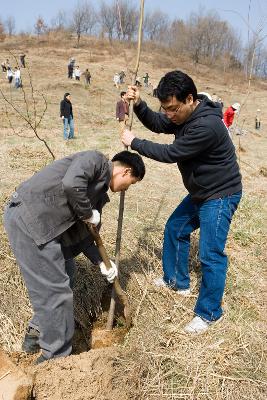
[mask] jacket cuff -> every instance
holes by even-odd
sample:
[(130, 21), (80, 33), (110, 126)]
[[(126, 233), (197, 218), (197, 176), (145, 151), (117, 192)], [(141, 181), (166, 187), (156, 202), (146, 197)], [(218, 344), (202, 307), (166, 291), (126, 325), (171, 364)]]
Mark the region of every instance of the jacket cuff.
[(131, 143), (131, 149), (137, 151), (138, 151), (139, 145), (141, 144), (142, 140), (143, 139), (135, 138), (134, 138)]

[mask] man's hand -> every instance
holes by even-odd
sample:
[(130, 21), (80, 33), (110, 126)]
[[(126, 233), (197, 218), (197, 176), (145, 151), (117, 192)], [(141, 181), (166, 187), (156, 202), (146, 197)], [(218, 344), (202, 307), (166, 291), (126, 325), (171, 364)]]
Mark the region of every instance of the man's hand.
[(126, 93), (126, 98), (128, 101), (133, 100), (133, 101), (136, 106), (140, 104), (141, 100), (140, 96), (140, 92), (137, 86), (128, 86), (128, 89)]
[(66, 117), (63, 116), (60, 118), (64, 119)]
[(91, 217), (84, 222), (89, 223), (90, 223), (95, 226), (97, 226), (100, 222), (100, 214), (98, 210), (94, 209), (93, 208), (92, 213), (93, 213)]
[(118, 270), (116, 264), (112, 261), (110, 259), (111, 267), (112, 268), (108, 269), (107, 268), (104, 262), (102, 261), (99, 266), (101, 271), (102, 275), (105, 276), (108, 281), (108, 282), (113, 283), (114, 279), (118, 276)]
[(122, 134), (122, 143), (126, 146), (131, 146), (131, 144), (133, 140), (135, 137), (132, 133), (132, 132), (128, 130), (124, 130)]

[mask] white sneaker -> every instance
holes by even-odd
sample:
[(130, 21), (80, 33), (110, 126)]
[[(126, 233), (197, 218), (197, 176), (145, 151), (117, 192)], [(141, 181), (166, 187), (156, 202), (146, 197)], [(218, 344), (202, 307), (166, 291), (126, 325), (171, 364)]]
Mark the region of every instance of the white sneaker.
[(180, 289), (176, 290), (176, 293), (183, 296), (189, 296), (191, 292), (190, 288), (186, 289)]
[[(158, 287), (166, 287), (172, 289), (172, 286), (167, 284), (162, 277), (160, 277), (158, 278), (153, 280), (154, 285)], [(173, 290), (178, 294), (179, 294), (183, 296), (187, 296), (190, 295), (190, 289), (182, 289), (178, 290)]]
[(220, 318), (219, 320), (210, 322), (211, 321), (207, 321), (198, 316), (195, 316), (190, 323), (187, 324), (184, 329), (184, 332), (192, 334), (200, 334), (206, 331), (208, 328), (216, 323), (222, 319)]
[(160, 277), (158, 278), (153, 280), (154, 285), (158, 287), (168, 287), (167, 283), (164, 281), (162, 277)]

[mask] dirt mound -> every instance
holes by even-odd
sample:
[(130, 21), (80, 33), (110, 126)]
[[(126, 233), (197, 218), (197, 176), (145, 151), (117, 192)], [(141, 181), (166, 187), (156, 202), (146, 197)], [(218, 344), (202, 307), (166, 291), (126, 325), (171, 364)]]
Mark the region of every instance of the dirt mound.
[(36, 367), (35, 380), (34, 388), (35, 392), (36, 400), (48, 400), (46, 399), (61, 400), (65, 399), (72, 400), (88, 400), (92, 399), (105, 400), (125, 400), (130, 399), (121, 387), (115, 387), (113, 382), (115, 374), (116, 360), (120, 353), (115, 348), (108, 348), (106, 349), (92, 350), (87, 353), (83, 353), (79, 355), (56, 359), (45, 363)]
[(25, 400), (30, 398), (32, 391), (32, 381), (30, 377), (25, 374), (23, 370), (14, 364), (4, 352), (0, 348), (0, 398), (8, 400)]

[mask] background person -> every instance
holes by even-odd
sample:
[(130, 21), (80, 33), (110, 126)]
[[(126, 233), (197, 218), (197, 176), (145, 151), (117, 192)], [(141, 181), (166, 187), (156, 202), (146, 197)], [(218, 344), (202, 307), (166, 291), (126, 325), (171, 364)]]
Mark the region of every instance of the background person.
[(74, 69), (75, 80), (76, 80), (80, 81), (81, 71), (79, 67), (80, 66), (76, 66), (75, 71)]
[(120, 131), (121, 133), (124, 129), (126, 124), (129, 117), (129, 104), (126, 97), (126, 92), (124, 91), (120, 92), (121, 100), (117, 102), (116, 107), (116, 118), (120, 125)]
[(62, 118), (63, 124), (63, 136), (64, 140), (73, 139), (74, 137), (74, 126), (73, 113), (70, 93), (65, 93), (64, 98), (61, 102), (60, 105), (60, 117)]
[(25, 63), (25, 59), (26, 55), (25, 54), (21, 54), (20, 57), (20, 63), (21, 67), (25, 68), (26, 67)]
[(237, 103), (235, 103), (228, 107), (224, 113), (223, 118), (223, 120), (227, 128), (229, 128), (233, 123), (234, 118), (235, 114), (239, 112), (240, 108), (240, 104), (236, 102)]
[(89, 86), (91, 82), (91, 74), (88, 69), (88, 68), (84, 71), (83, 76), (84, 74), (85, 84), (87, 86)]
[(13, 79), (14, 74), (14, 70), (13, 72), (10, 66), (9, 68), (8, 66), (6, 74), (9, 83), (11, 84)]

